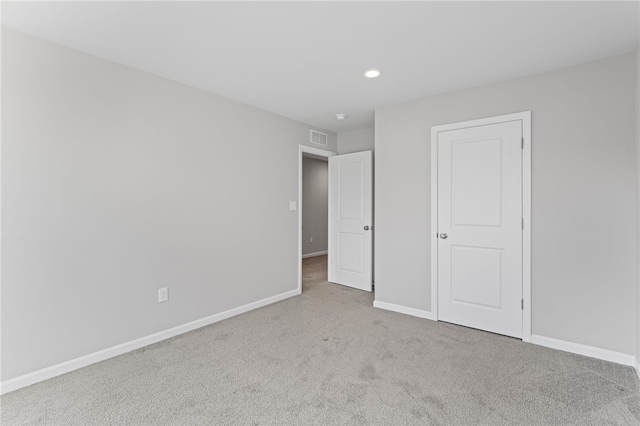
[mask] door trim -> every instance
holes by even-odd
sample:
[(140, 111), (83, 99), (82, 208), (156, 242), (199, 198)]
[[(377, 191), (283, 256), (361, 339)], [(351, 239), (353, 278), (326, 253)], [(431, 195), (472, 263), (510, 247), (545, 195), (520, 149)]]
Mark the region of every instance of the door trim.
[[(304, 145), (299, 145), (299, 150), (298, 157), (299, 161), (298, 174), (298, 251), (297, 255), (298, 273), (298, 293), (302, 294), (302, 184), (303, 162), (303, 154), (306, 153), (328, 158), (338, 155), (335, 152), (316, 148)], [(328, 254), (330, 257), (331, 238), (331, 234), (329, 231), (328, 240)], [(330, 212), (331, 204), (330, 196), (328, 199), (328, 212)], [(328, 269), (328, 274), (331, 275), (330, 268)], [(330, 221), (330, 215), (328, 215), (328, 220)], [(331, 277), (330, 275), (328, 280), (331, 281)]]
[(437, 230), (438, 222), (438, 134), (445, 131), (457, 129), (495, 124), (512, 121), (521, 121), (523, 134), (522, 167), (522, 213), (524, 221), (522, 247), (523, 264), (522, 273), (523, 314), (522, 323), (523, 327), (521, 339), (525, 342), (531, 342), (531, 111), (516, 113), (480, 119), (434, 126), (431, 127), (431, 238), (431, 312), (436, 321), (438, 317), (438, 246), (435, 234)]

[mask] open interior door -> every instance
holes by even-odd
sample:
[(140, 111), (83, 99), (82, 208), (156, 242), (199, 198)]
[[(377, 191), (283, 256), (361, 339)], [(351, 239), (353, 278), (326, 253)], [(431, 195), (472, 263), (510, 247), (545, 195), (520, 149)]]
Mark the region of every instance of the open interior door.
[(367, 151), (329, 157), (329, 253), (328, 260), (329, 281), (362, 290), (372, 291), (372, 235), (373, 231), (372, 212), (372, 151)]

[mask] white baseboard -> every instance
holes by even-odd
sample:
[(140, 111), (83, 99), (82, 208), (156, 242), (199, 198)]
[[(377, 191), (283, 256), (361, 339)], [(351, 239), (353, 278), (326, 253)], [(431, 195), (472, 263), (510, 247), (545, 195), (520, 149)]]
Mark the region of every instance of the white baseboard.
[[(634, 356), (609, 350), (565, 341), (538, 335), (531, 335), (531, 343), (534, 344), (568, 352), (603, 360), (634, 367), (639, 378), (640, 378), (640, 360)], [(431, 312), (380, 301), (374, 301), (373, 306), (377, 308), (388, 310), (413, 316), (426, 319), (437, 321), (436, 316)]]
[(300, 290), (297, 289), (254, 302), (216, 314), (156, 333), (105, 349), (48, 367), (7, 380), (0, 383), (0, 394), (4, 394), (75, 370), (158, 342), (223, 320), (300, 294)]
[(531, 343), (551, 348), (599, 359), (625, 365), (632, 366), (635, 364), (636, 371), (638, 371), (637, 362), (635, 356), (609, 350), (561, 340), (537, 335), (531, 335)]
[(328, 251), (325, 250), (320, 252), (310, 253), (302, 255), (302, 259), (307, 258), (319, 256), (326, 255), (328, 254)]
[(432, 320), (437, 320), (434, 314), (430, 312), (418, 309), (403, 306), (385, 302), (378, 301), (374, 301), (373, 304), (374, 307), (387, 310), (396, 312), (421, 318)]

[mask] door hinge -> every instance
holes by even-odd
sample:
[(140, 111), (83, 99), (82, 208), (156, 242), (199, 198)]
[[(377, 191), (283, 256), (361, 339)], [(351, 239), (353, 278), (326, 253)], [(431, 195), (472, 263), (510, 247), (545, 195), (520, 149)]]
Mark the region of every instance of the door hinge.
[(521, 221), (521, 228), (524, 229), (524, 218), (522, 218)]
[(522, 136), (521, 141), (521, 149), (525, 148), (524, 147), (524, 139)]
[(521, 299), (521, 310), (524, 310), (524, 301), (525, 300)]

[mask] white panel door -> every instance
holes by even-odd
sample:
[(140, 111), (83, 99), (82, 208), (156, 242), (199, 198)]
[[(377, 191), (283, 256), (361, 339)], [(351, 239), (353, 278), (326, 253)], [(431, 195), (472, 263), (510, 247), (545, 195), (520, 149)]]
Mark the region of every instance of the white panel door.
[(354, 153), (329, 157), (329, 207), (330, 211), (329, 226), (329, 281), (367, 291), (372, 291), (372, 151)]
[(522, 149), (522, 120), (438, 132), (438, 236), (438, 319), (509, 336), (522, 337)]

